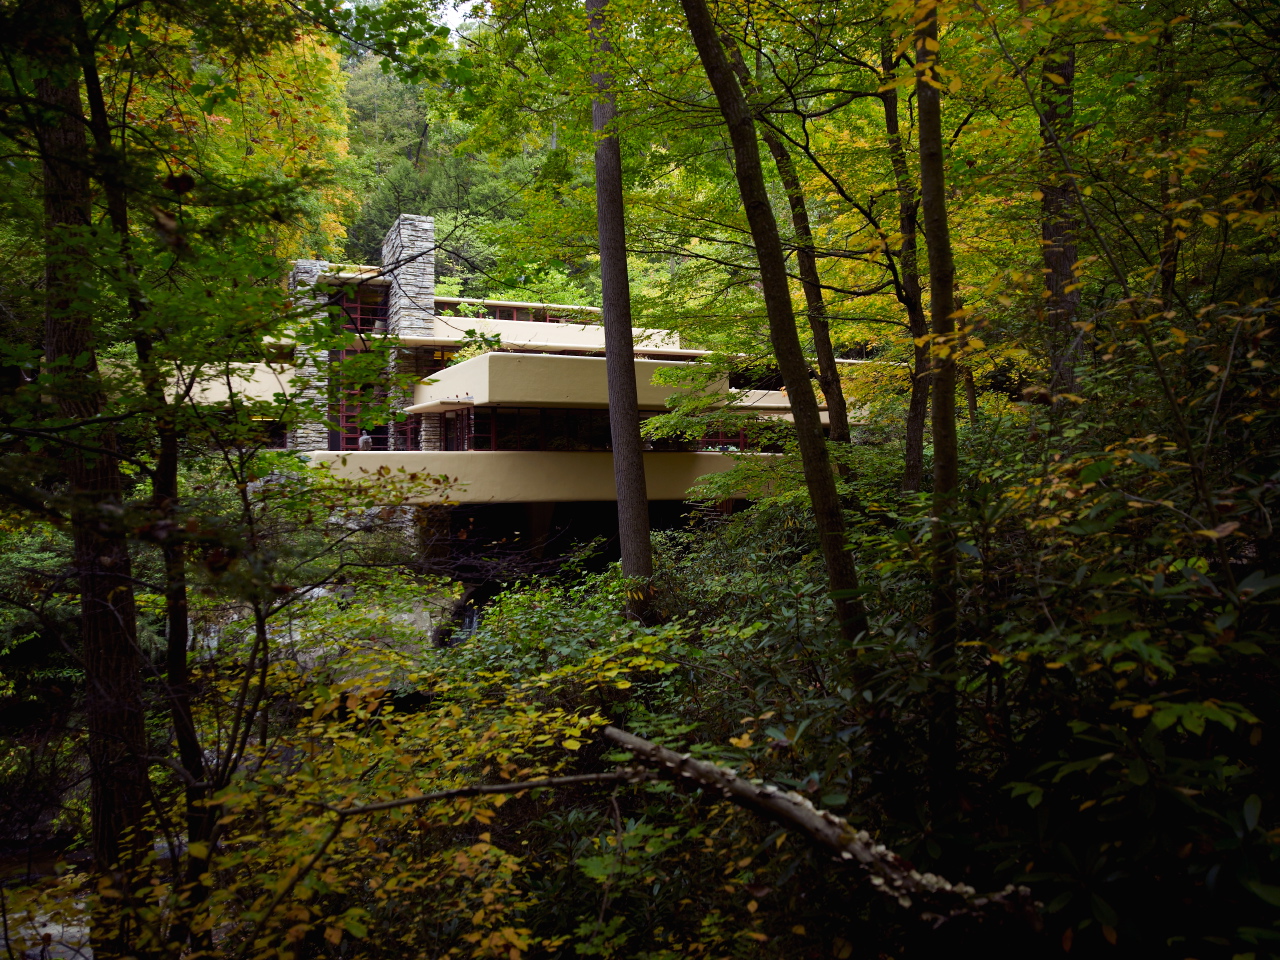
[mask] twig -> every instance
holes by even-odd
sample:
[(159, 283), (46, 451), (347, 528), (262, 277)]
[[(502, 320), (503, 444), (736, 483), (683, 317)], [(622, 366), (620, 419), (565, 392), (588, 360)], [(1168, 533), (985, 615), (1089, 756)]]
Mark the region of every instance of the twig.
[(336, 815), (333, 826), (306, 862), (275, 896), (254, 925), (239, 956), (244, 958), (276, 909), (314, 868), (337, 837), (348, 819), (359, 815), (446, 800), (482, 795), (506, 794), (523, 792), (528, 790), (585, 783), (638, 783), (652, 778), (652, 772), (643, 768), (620, 767), (611, 772), (546, 778), (540, 780), (468, 786), (390, 801), (346, 806), (318, 803), (311, 804)]
[(473, 785), (390, 801), (344, 807), (328, 804), (319, 804), (324, 809), (345, 818), (362, 814), (445, 800), (487, 795), (516, 793), (536, 789), (586, 783), (638, 783), (652, 778), (651, 772), (643, 768), (621, 767), (607, 773), (561, 776), (531, 781), (517, 781), (508, 783)]

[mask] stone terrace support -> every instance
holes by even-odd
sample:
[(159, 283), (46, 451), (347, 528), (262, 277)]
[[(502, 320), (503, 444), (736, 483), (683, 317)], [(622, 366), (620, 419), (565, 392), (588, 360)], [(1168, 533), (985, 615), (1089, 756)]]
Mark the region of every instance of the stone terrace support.
[[(298, 343), (295, 356), (296, 376), (295, 383), (306, 382), (306, 386), (296, 391), (294, 395), (295, 408), (293, 422), (289, 429), (287, 442), (290, 449), (308, 451), (327, 450), (329, 445), (328, 429), (322, 420), (315, 419), (317, 409), (324, 412), (327, 399), (328, 358), (321, 352), (315, 352)], [(301, 310), (313, 305), (319, 313), (327, 300), (316, 286), (321, 275), (329, 266), (328, 262), (316, 260), (297, 260), (289, 279), (290, 290), (300, 290), (295, 302)]]
[(435, 257), (434, 220), (430, 217), (402, 214), (397, 219), (384, 239), (382, 251), (383, 268), (387, 271), (391, 282), (388, 298), (388, 332), (390, 336), (431, 336), (433, 332)]

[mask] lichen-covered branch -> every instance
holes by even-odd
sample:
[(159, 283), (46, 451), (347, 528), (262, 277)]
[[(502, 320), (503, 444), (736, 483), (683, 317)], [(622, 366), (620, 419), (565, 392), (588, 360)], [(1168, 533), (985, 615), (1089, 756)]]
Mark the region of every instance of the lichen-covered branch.
[(725, 799), (804, 836), (811, 843), (842, 861), (857, 862), (867, 873), (871, 884), (905, 908), (917, 908), (922, 918), (937, 923), (959, 916), (996, 911), (1023, 915), (1032, 926), (1039, 928), (1038, 906), (1027, 887), (1010, 885), (998, 893), (979, 895), (974, 888), (962, 883), (953, 883), (936, 874), (917, 871), (908, 862), (828, 810), (820, 810), (800, 794), (739, 776), (735, 770), (676, 752), (610, 725), (603, 731), (606, 738), (631, 752), (636, 760), (650, 764), (676, 780), (687, 779), (719, 793)]

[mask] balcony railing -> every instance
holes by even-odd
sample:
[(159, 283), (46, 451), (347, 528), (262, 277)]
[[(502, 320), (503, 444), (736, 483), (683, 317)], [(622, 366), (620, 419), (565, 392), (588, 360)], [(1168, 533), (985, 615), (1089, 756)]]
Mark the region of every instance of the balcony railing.
[(601, 311), (597, 308), (570, 305), (444, 297), (436, 296), (435, 301), (437, 314), (443, 316), (459, 316), (508, 321), (559, 323), (598, 323)]

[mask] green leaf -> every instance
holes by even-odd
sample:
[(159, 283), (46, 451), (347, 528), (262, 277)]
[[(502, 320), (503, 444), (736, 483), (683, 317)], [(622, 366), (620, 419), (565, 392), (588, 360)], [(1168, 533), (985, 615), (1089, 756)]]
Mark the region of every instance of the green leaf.
[(1245, 880), (1243, 884), (1261, 899), (1270, 904), (1276, 906), (1280, 906), (1280, 887), (1264, 884), (1258, 881), (1249, 880)]
[(1126, 623), (1137, 618), (1137, 614), (1133, 611), (1127, 608), (1121, 608), (1119, 609), (1105, 611), (1091, 618), (1091, 622), (1098, 625), (1108, 625)]
[(1243, 809), (1243, 815), (1245, 826), (1248, 831), (1253, 831), (1257, 826), (1259, 819), (1262, 803), (1261, 799), (1257, 794), (1253, 794), (1246, 799)]
[(1095, 483), (1102, 477), (1113, 470), (1115, 465), (1111, 461), (1105, 460), (1101, 460), (1088, 465), (1080, 472), (1080, 481), (1083, 483)]

